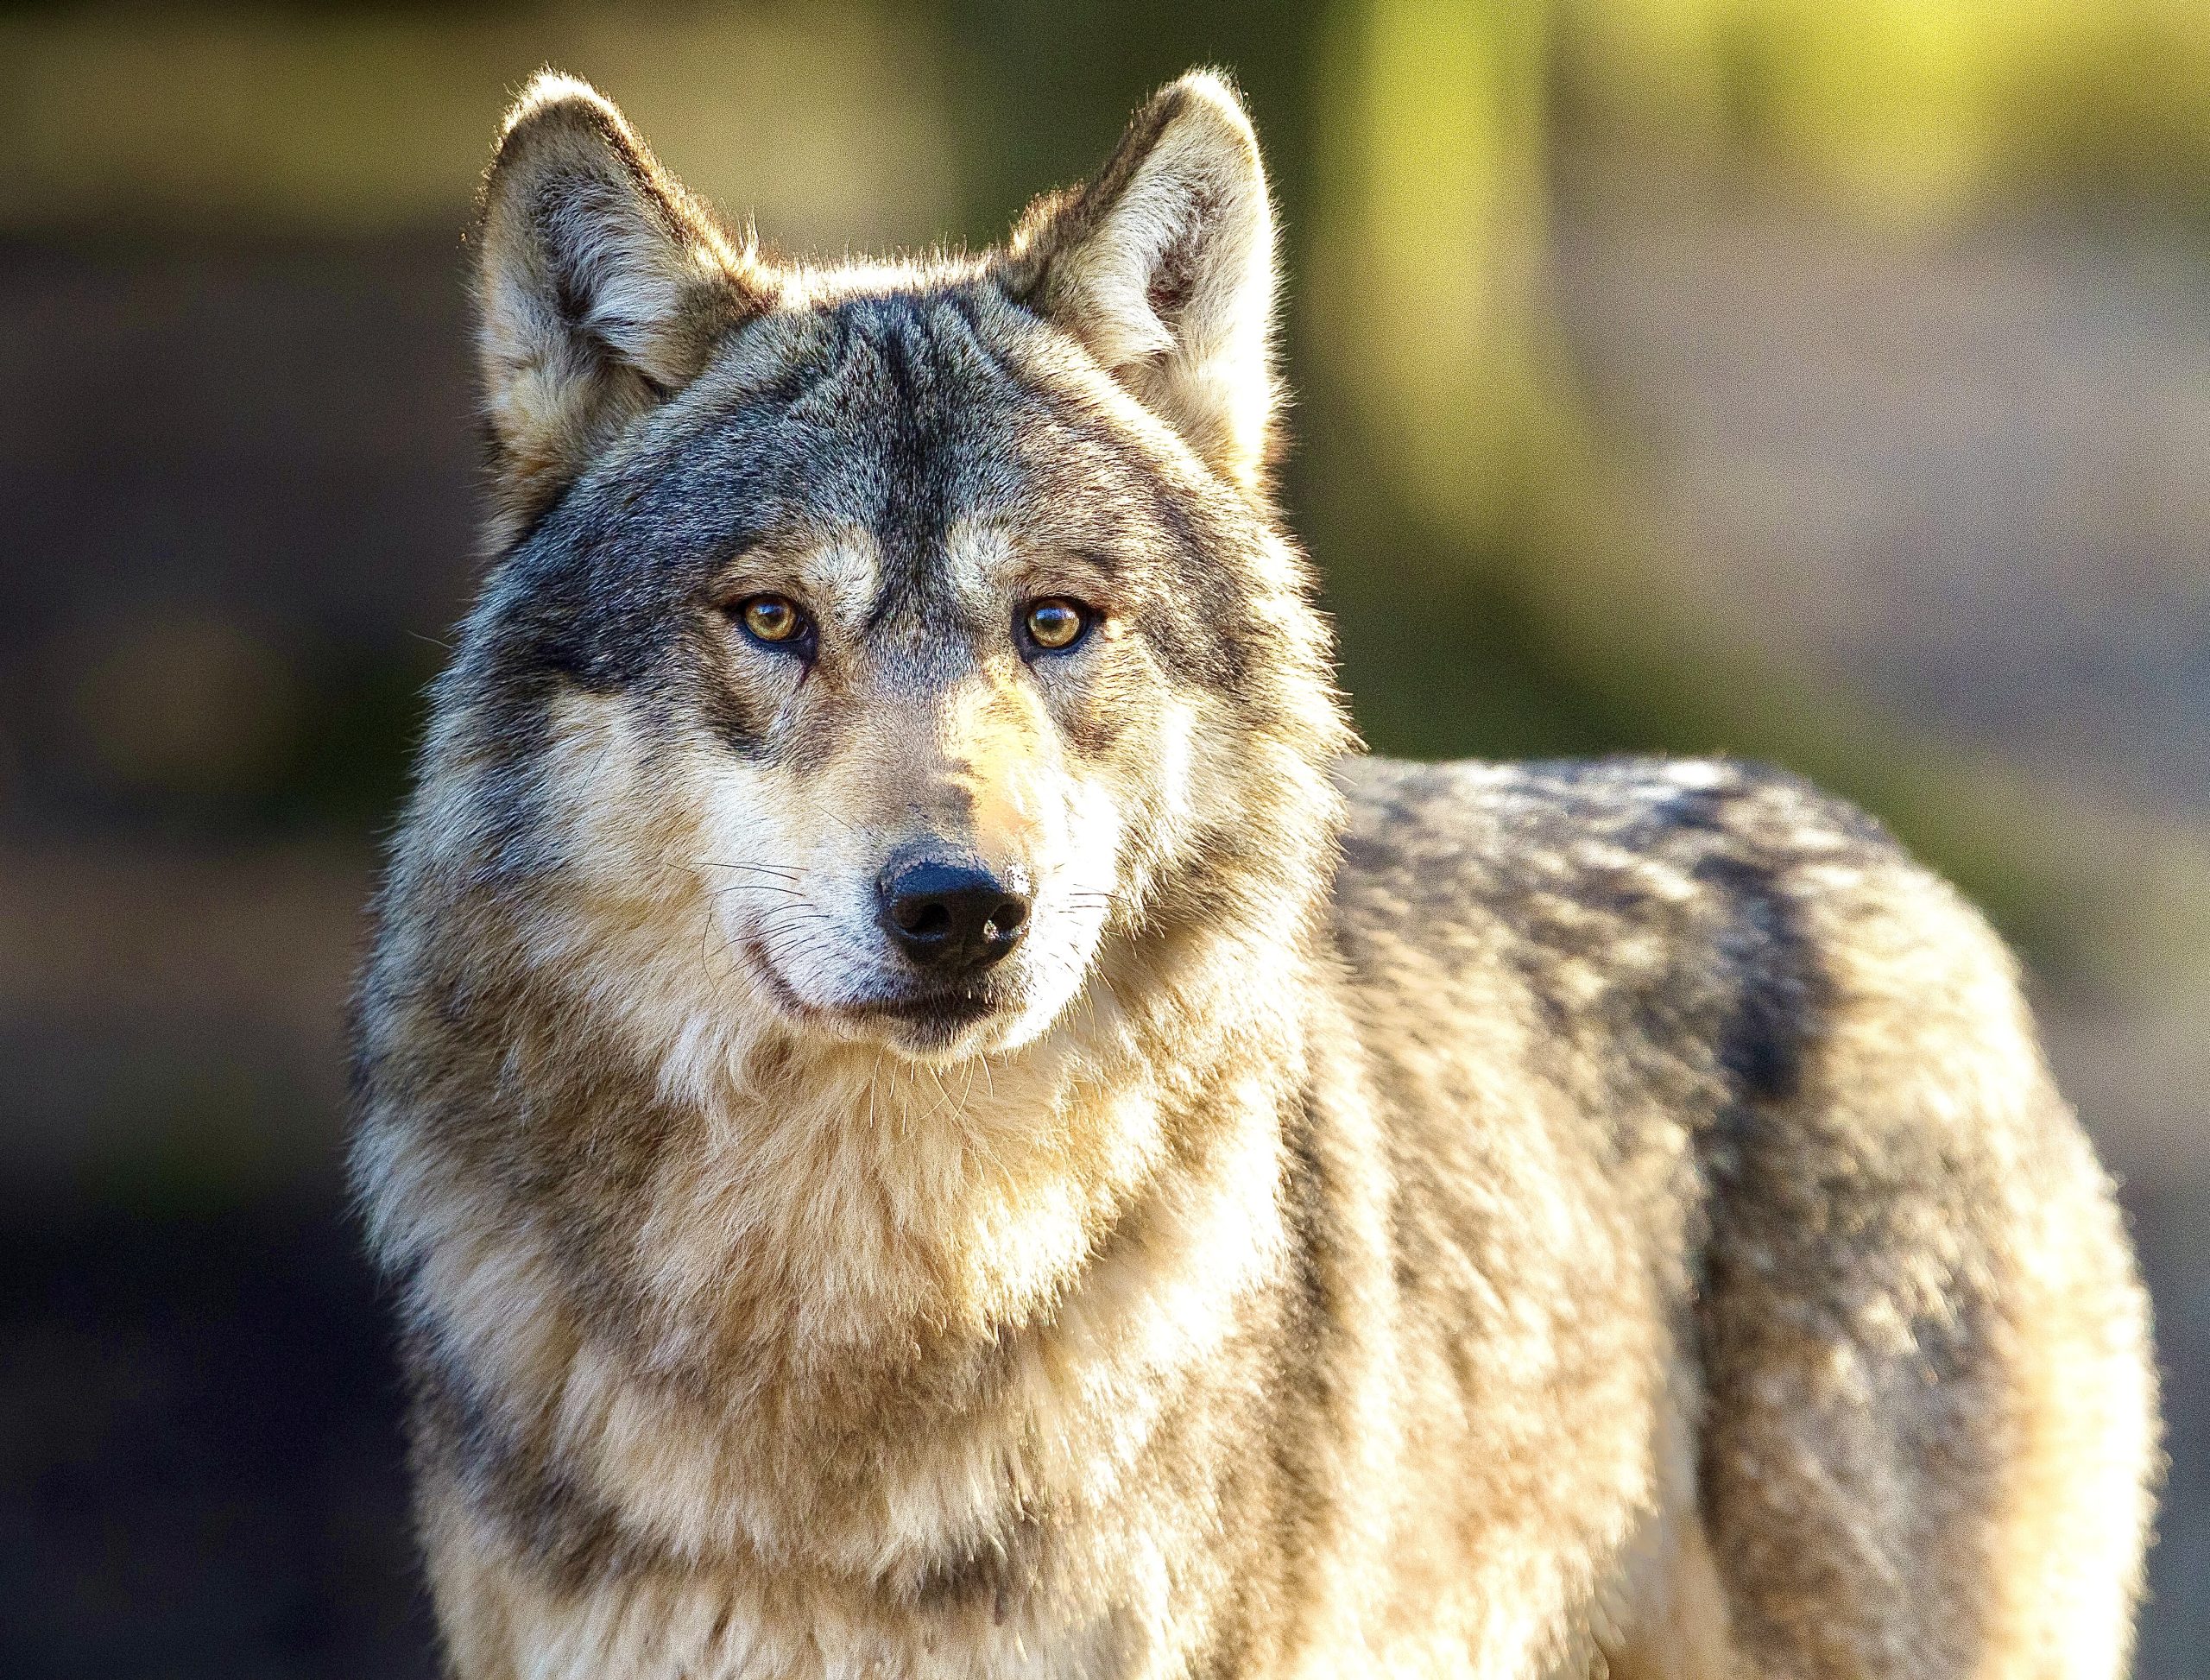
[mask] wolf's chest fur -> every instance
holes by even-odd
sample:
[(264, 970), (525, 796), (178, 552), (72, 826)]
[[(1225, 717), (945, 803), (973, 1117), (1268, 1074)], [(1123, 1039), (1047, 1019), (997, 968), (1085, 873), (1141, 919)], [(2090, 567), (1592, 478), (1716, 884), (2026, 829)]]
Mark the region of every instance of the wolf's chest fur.
[(2144, 1308), (2105, 1181), (2043, 1069), (2007, 956), (1970, 912), (1856, 816), (1786, 780), (1715, 764), (1417, 767), (1352, 756), (1307, 572), (1269, 503), (1271, 214), (1249, 124), (1217, 79), (1190, 77), (1151, 103), (1095, 181), (1035, 206), (1006, 246), (977, 257), (820, 271), (775, 264), (720, 232), (595, 93), (546, 77), (513, 113), (485, 191), (479, 300), (500, 555), (444, 678), (355, 1005), (357, 1187), (401, 1308), (420, 1519), (451, 1670), (468, 1680), (732, 1680), (752, 1676), (2112, 1674), (2124, 1654), (2155, 1434)]

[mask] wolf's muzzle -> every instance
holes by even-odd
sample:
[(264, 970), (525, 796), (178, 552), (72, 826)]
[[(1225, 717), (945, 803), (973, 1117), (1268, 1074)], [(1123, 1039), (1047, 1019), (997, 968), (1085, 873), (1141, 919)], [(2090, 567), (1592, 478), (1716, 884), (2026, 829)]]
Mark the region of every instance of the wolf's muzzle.
[(950, 978), (975, 973), (1003, 958), (1020, 943), (1028, 921), (1028, 895), (969, 861), (925, 857), (893, 865), (877, 882), (878, 919), (894, 947), (916, 965)]

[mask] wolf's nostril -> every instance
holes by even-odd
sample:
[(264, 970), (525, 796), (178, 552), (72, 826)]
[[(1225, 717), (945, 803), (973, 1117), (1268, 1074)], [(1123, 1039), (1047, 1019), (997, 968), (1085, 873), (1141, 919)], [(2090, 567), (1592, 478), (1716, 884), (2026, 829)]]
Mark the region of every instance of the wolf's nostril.
[(881, 924), (893, 944), (913, 963), (953, 973), (979, 969), (1005, 957), (1020, 940), (1028, 909), (1028, 900), (983, 869), (969, 863), (923, 859), (888, 873), (877, 885)]
[(950, 931), (950, 912), (942, 902), (931, 900), (901, 900), (893, 905), (892, 913), (900, 929), (908, 933), (925, 938), (938, 938)]

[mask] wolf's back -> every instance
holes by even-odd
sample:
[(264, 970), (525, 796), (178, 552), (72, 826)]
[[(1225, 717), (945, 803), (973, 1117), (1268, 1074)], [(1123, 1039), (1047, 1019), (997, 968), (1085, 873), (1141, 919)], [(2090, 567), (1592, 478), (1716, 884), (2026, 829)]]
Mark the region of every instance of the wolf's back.
[[(2147, 1307), (2106, 1176), (2048, 1075), (2011, 956), (1978, 914), (1861, 814), (1788, 776), (1709, 761), (1426, 767), (1367, 759), (1343, 771), (1353, 815), (1336, 891), (1336, 926), (1400, 1164), (1400, 1268), (1449, 1354), (1430, 1361), (1440, 1381), (1491, 1409), (1489, 1446), (1618, 1465), (1631, 1480), (1636, 1449), (1617, 1422), (1630, 1399), (1694, 1424), (1661, 1500), (1700, 1523), (1731, 1622), (1711, 1652), (1765, 1671), (2122, 1673), (2150, 1510), (2157, 1428)], [(1500, 1268), (1540, 1313), (1556, 1361), (1512, 1379), (1487, 1277)]]

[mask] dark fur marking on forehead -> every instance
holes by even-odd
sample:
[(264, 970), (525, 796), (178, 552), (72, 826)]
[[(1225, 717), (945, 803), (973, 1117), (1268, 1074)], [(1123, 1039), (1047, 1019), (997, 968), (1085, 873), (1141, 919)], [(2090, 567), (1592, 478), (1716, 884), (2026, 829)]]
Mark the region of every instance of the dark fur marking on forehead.
[(874, 418), (884, 467), (880, 511), (872, 525), (884, 566), (880, 603), (906, 596), (931, 616), (947, 616), (950, 603), (944, 588), (940, 559), (948, 527), (962, 499), (958, 458), (962, 418), (944, 405), (928, 323), (920, 300), (906, 295), (848, 306), (848, 316), (880, 362), (891, 399)]

